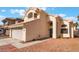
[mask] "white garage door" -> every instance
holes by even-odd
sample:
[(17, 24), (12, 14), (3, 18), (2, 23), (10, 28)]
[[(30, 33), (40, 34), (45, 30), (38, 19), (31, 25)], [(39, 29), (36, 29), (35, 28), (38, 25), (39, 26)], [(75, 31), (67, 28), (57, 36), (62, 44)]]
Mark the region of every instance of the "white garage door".
[(12, 38), (13, 38), (17, 39), (22, 40), (22, 29), (13, 29), (12, 32)]

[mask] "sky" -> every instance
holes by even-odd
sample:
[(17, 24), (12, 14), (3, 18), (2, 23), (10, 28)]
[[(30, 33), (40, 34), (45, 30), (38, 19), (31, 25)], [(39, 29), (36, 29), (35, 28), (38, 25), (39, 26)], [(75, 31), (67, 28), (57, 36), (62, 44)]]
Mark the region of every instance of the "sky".
[[(60, 16), (64, 18), (62, 19), (71, 19), (75, 22), (77, 22), (77, 17), (79, 14), (79, 7), (39, 7), (49, 14), (55, 14)], [(23, 16), (24, 16), (24, 11), (28, 9), (30, 7), (0, 7), (0, 24), (2, 24), (2, 22), (1, 21), (6, 18), (8, 17), (13, 18), (19, 18)]]

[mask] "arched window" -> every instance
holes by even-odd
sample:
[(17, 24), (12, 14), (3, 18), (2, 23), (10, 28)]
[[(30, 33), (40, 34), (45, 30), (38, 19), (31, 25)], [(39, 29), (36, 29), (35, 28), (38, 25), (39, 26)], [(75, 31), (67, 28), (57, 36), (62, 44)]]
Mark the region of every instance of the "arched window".
[(31, 11), (28, 15), (28, 18), (32, 18), (33, 17), (33, 13)]
[(34, 13), (34, 18), (37, 18), (37, 13)]

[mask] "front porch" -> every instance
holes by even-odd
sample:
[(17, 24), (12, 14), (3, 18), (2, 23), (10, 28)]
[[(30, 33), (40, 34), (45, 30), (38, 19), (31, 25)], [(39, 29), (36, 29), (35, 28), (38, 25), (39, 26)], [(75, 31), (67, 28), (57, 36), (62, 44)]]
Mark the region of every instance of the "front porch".
[[(49, 26), (48, 29), (49, 27), (49, 37), (54, 38), (74, 38), (75, 37), (75, 33), (74, 29), (72, 25), (66, 25), (62, 23), (61, 24), (57, 21), (50, 21), (48, 22)], [(55, 24), (55, 22), (56, 22), (56, 23)]]

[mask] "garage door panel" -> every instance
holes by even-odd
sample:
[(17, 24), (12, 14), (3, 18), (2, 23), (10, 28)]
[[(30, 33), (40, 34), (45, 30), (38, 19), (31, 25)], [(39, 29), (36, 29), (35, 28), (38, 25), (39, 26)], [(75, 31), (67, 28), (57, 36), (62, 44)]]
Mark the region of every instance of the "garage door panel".
[(17, 39), (22, 40), (22, 30), (21, 29), (17, 30), (19, 29), (13, 29), (12, 32), (12, 38), (13, 38)]

